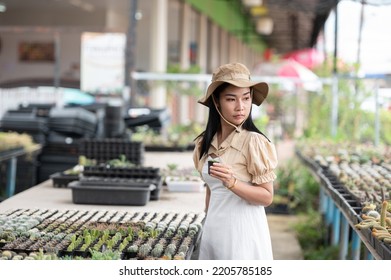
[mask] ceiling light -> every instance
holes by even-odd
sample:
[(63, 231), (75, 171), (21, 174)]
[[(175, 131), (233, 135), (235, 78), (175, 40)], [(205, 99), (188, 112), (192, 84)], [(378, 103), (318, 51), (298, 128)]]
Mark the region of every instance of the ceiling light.
[(272, 18), (268, 17), (263, 17), (258, 19), (256, 25), (256, 29), (257, 33), (264, 35), (269, 35), (272, 33), (273, 29), (273, 22)]
[(135, 15), (134, 15), (136, 20), (141, 20), (143, 16), (142, 12), (140, 11), (136, 11)]
[(246, 7), (261, 6), (263, 1), (261, 0), (242, 0), (242, 2)]
[(0, 2), (0, 12), (5, 12), (7, 8), (6, 7), (5, 3)]

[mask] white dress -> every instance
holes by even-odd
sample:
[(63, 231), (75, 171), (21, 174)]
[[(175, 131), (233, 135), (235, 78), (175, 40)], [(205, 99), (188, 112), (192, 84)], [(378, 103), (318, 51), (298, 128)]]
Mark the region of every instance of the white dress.
[(206, 160), (202, 170), (202, 175), (204, 180), (210, 188), (211, 193), (208, 211), (204, 225), (200, 245), (200, 250), (199, 259), (204, 260), (272, 260), (273, 258), (270, 234), (265, 210), (263, 206), (255, 205), (250, 204), (226, 188), (224, 186), (220, 180), (212, 177), (208, 174), (208, 165)]

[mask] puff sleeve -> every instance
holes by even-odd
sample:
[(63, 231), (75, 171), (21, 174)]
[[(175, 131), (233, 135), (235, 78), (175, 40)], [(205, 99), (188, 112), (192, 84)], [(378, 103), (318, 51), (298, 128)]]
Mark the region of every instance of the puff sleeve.
[(194, 147), (192, 158), (193, 156), (193, 162), (196, 169), (200, 172), (201, 172), (202, 168), (202, 166), (200, 166), (200, 153), (202, 138), (200, 137), (195, 140), (195, 149)]
[(248, 144), (248, 151), (247, 170), (251, 175), (252, 179), (252, 183), (259, 184), (270, 182), (276, 180), (276, 175), (274, 171), (278, 164), (277, 153), (274, 144), (268, 141), (263, 135), (257, 134), (251, 134)]

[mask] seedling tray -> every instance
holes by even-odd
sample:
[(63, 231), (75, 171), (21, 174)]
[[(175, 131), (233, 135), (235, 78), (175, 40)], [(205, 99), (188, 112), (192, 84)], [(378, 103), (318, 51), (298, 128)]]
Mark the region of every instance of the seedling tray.
[(135, 187), (148, 187), (152, 184), (156, 186), (159, 182), (159, 180), (155, 179), (145, 179), (123, 178), (112, 178), (90, 177), (81, 177), (80, 180), (80, 185), (85, 186), (109, 186), (107, 187), (114, 186)]
[(73, 182), (74, 181), (78, 181), (79, 179), (79, 175), (75, 174), (66, 174), (63, 172), (58, 172), (53, 174), (49, 177), (52, 179), (53, 183), (53, 187), (58, 188), (67, 188), (69, 183)]
[(148, 167), (112, 167), (102, 164), (98, 166), (85, 166), (83, 173), (84, 176), (112, 177), (131, 178), (152, 179), (160, 177), (159, 172), (160, 168)]
[(157, 187), (151, 184), (150, 186), (146, 187), (135, 187), (113, 186), (82, 186), (78, 180), (67, 185), (72, 189), (72, 197), (73, 203), (78, 204), (88, 204), (111, 205), (119, 205), (142, 206), (146, 205), (150, 198), (151, 191)]
[(115, 159), (120, 157), (120, 155), (125, 155), (126, 159), (134, 164), (139, 166), (143, 165), (144, 161), (144, 157), (145, 149), (143, 142), (138, 142), (121, 139), (115, 139), (108, 138), (104, 139), (84, 139), (81, 143), (80, 150), (80, 154), (85, 156), (89, 159), (95, 159), (99, 163), (105, 163), (110, 160)]
[(81, 177), (79, 181), (82, 186), (105, 186), (109, 187), (113, 186), (132, 187), (145, 187), (149, 188), (150, 185), (154, 185), (156, 188), (151, 191), (150, 200), (159, 200), (162, 187), (163, 183), (163, 180), (161, 176), (159, 176), (153, 179), (127, 178), (129, 179), (121, 178), (113, 178), (91, 177)]

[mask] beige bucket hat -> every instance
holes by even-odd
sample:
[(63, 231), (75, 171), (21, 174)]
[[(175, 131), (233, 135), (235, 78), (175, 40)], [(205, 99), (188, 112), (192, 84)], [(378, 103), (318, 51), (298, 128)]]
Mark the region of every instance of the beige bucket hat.
[(210, 103), (208, 99), (210, 98), (215, 89), (219, 86), (224, 83), (228, 83), (238, 87), (249, 87), (253, 89), (253, 98), (252, 102), (258, 106), (264, 101), (268, 94), (268, 85), (264, 82), (257, 82), (251, 81), (250, 72), (246, 66), (240, 63), (229, 63), (219, 67), (213, 72), (211, 84), (208, 86), (207, 91), (204, 97), (197, 101), (199, 103), (209, 107)]

